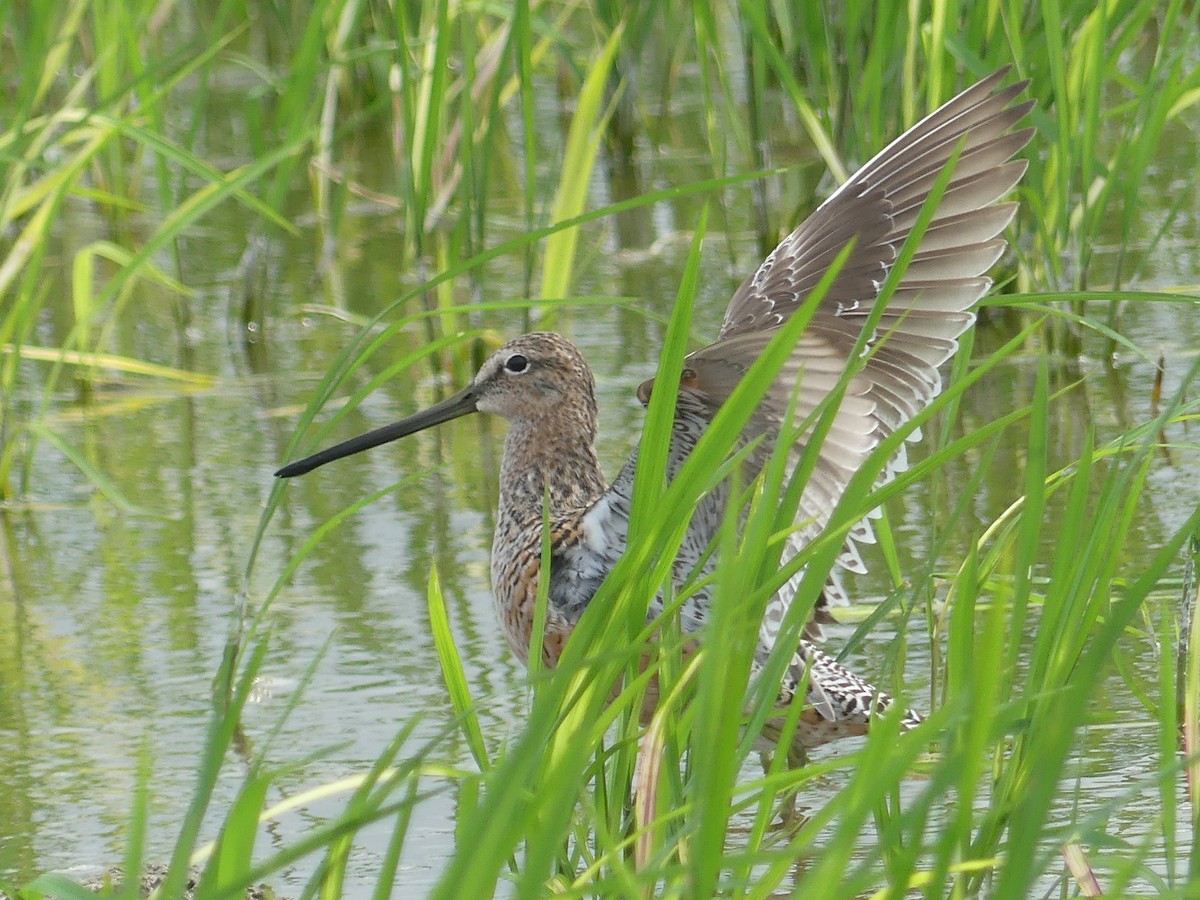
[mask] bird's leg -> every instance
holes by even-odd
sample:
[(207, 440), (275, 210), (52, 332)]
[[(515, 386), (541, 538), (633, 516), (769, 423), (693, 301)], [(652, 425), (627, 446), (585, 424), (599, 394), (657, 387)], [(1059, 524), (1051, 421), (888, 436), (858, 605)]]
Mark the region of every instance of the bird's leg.
[[(780, 817), (779, 828), (793, 833), (807, 821), (807, 817), (797, 811), (796, 804), (798, 789), (790, 786), (783, 793), (780, 799)], [(807, 757), (803, 749), (792, 746), (787, 751), (788, 769), (797, 769), (807, 764)], [(769, 776), (775, 753), (780, 751), (777, 747), (774, 751), (760, 750), (760, 762), (765, 776)]]

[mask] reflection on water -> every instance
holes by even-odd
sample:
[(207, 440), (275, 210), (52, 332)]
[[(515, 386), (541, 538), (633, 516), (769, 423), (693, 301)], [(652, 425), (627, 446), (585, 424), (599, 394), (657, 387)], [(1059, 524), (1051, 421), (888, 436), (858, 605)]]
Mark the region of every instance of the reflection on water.
[[(355, 329), (331, 317), (290, 312), (314, 301), (370, 316), (404, 290), (391, 215), (347, 215), (327, 270), (313, 274), (313, 233), (262, 248), (254, 289), (265, 304), (266, 329), (247, 345), (241, 328), (245, 226), (232, 210), (208, 232), (187, 237), (183, 251), (190, 285), (200, 292), (182, 345), (169, 310), (124, 324), (119, 351), (156, 360), (155, 346), (181, 345), (189, 366), (219, 376), (217, 387), (185, 393), (122, 383), (97, 387), (86, 405), (56, 397), (50, 426), (106, 476), (131, 508), (117, 509), (45, 442), (38, 451), (27, 503), (0, 513), (0, 741), (0, 876), (18, 882), (48, 868), (91, 873), (119, 859), (141, 759), (153, 781), (149, 853), (166, 854), (192, 783), (215, 671), (244, 583), (249, 547), (301, 406)], [(248, 595), (259, 600), (313, 529), (356, 500), (408, 476), (400, 487), (349, 519), (321, 542), (271, 608), (271, 653), (245, 723), (251, 745), (265, 739), (310, 665), (319, 658), (311, 684), (274, 745), (279, 766), (326, 751), (281, 780), (280, 796), (366, 769), (404, 723), (418, 716), (414, 745), (453, 724), (426, 621), (425, 584), (436, 565), (489, 743), (499, 748), (523, 715), (523, 678), (496, 627), (487, 579), (501, 423), (476, 416), (323, 470), (290, 485), (254, 569)], [(587, 226), (577, 294), (637, 298), (636, 304), (584, 308), (559, 320), (596, 368), (602, 413), (601, 457), (614, 473), (641, 426), (632, 388), (650, 375), (702, 198), (684, 197)], [(1082, 814), (1116, 796), (1106, 831), (1131, 841), (1152, 840), (1158, 792), (1141, 783), (1153, 773), (1156, 732), (1125, 682), (1114, 675), (1106, 688), (1105, 722), (1085, 734), (1068, 777)], [(1053, 361), (1057, 385), (1085, 381), (1054, 405), (1051, 454), (1058, 465), (1076, 456), (1090, 427), (1109, 435), (1147, 418), (1153, 364), (1127, 353), (1110, 369), (1101, 341), (1089, 339), (1084, 358)], [(728, 191), (707, 242), (695, 332), (713, 334), (729, 295), (758, 259), (747, 189)], [(947, 467), (928, 490), (913, 490), (890, 510), (906, 571), (926, 572), (930, 524), (950, 514), (980, 457), (969, 454)], [(1122, 327), (1137, 345), (1166, 358), (1170, 392), (1200, 348), (1200, 315), (1177, 304), (1133, 304)], [(711, 174), (699, 125), (672, 153), (639, 159), (592, 186), (592, 206)], [(1024, 436), (1019, 426), (1001, 443), (963, 524), (944, 543), (948, 565), (1011, 503), (1022, 478)], [(401, 882), (416, 890), (434, 878), (451, 848), (454, 795), (447, 790), (417, 807), (402, 861)], [(1157, 546), (1197, 503), (1196, 459), (1183, 454), (1151, 475), (1152, 503), (1137, 526), (1145, 550)], [(969, 392), (954, 428), (960, 433), (1029, 401), (1040, 348), (1033, 347)], [(386, 384), (341, 423), (332, 438), (359, 433), (425, 404), (448, 385), (422, 368)], [(1148, 271), (1163, 285), (1195, 279), (1200, 199)], [(509, 300), (524, 277), (520, 258), (490, 264), (482, 300)], [(334, 808), (333, 804), (290, 815), (264, 829), (263, 846), (282, 845)], [(924, 707), (930, 659), (916, 624), (909, 640), (910, 693)], [(872, 675), (895, 626), (886, 621), (849, 660), (856, 671)], [(356, 871), (366, 885), (389, 834), (380, 827), (357, 846)], [(406, 332), (355, 377), (355, 389), (423, 338)], [(63, 238), (101, 230), (81, 206), (66, 207)], [(1155, 683), (1155, 660), (1130, 641), (1127, 665), (1144, 684)], [(979, 330), (977, 356), (1012, 336), (1001, 317)], [(232, 761), (214, 798), (217, 809), (232, 799), (242, 773)], [(882, 573), (856, 579), (858, 596), (879, 597), (890, 589)], [(811, 175), (802, 168), (780, 192), (810, 196)], [(520, 312), (486, 321), (504, 333), (521, 329)], [(42, 342), (59, 343), (69, 324), (49, 319)], [(469, 754), (450, 740), (442, 757), (469, 766)], [(843, 783), (832, 776), (813, 790), (834, 793)], [(1074, 798), (1058, 811), (1065, 824)]]

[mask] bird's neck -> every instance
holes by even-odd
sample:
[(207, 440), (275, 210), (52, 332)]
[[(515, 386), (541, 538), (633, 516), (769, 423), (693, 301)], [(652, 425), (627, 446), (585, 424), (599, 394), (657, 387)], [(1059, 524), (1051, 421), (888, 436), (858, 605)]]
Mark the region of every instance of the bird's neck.
[(505, 441), (500, 480), (500, 516), (525, 526), (542, 520), (544, 503), (548, 496), (551, 517), (556, 519), (585, 509), (604, 492), (606, 485), (594, 448), (595, 429), (576, 423), (535, 421), (513, 423)]

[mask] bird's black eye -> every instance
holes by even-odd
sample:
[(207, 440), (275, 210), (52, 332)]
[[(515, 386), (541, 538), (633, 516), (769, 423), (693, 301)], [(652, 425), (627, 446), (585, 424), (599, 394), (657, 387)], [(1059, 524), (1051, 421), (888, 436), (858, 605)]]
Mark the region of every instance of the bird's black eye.
[(528, 359), (524, 355), (518, 354), (514, 354), (507, 359), (504, 365), (506, 370), (513, 373), (523, 373), (528, 369), (529, 365)]

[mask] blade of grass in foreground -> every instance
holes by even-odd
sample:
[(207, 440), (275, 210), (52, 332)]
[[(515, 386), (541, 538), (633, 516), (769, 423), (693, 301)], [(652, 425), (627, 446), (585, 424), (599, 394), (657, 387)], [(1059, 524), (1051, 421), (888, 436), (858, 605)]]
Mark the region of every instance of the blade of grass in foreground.
[(430, 572), (428, 587), (428, 603), (431, 631), (449, 696), (468, 746), (481, 771), (487, 771), (491, 766), (470, 690), (450, 625), (436, 566)]

